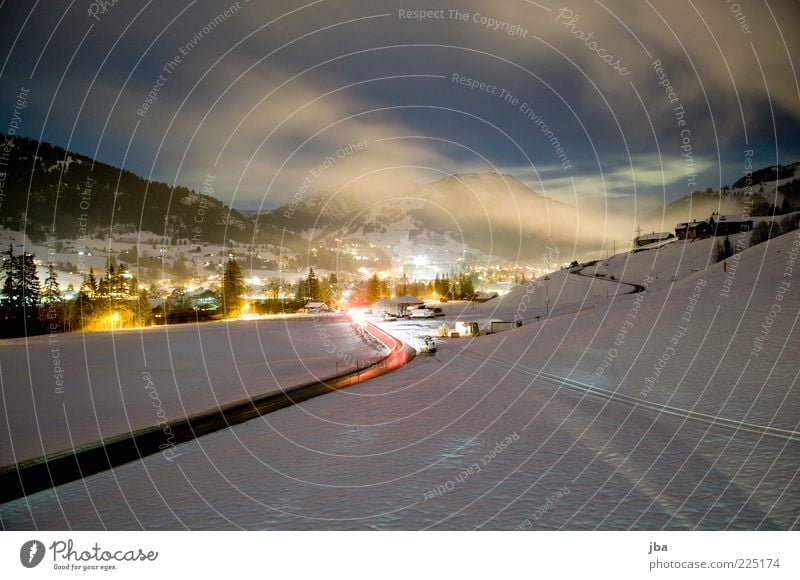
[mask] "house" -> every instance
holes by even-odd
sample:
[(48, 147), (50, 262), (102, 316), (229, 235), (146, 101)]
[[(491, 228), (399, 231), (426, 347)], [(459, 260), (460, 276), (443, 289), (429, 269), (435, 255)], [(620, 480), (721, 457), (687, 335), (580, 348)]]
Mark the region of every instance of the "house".
[(664, 241), (671, 239), (675, 237), (671, 232), (651, 232), (653, 233), (640, 235), (634, 240), (634, 244), (637, 248)]
[(207, 289), (201, 288), (187, 295), (189, 305), (192, 310), (215, 310), (219, 307), (216, 293)]
[(310, 314), (318, 314), (327, 312), (331, 312), (331, 308), (327, 304), (323, 302), (308, 302), (299, 312)]
[(753, 230), (753, 220), (744, 218), (742, 215), (720, 215), (714, 212), (709, 220), (711, 228), (712, 235), (721, 236), (731, 235)]
[(375, 315), (381, 315), (385, 313), (395, 316), (401, 317), (406, 315), (411, 308), (424, 305), (423, 301), (413, 297), (403, 296), (398, 297), (388, 298), (379, 300), (372, 305), (372, 313)]
[(677, 224), (675, 228), (676, 237), (681, 240), (689, 240), (701, 238), (709, 236), (711, 233), (711, 227), (709, 223), (705, 221), (692, 220), (692, 221)]

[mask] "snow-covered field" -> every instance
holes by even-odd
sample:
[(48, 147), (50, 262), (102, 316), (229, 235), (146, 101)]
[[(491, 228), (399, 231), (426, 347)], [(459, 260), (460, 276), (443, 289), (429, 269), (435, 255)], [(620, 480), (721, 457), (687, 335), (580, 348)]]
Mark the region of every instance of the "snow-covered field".
[(382, 357), (387, 352), (378, 342), (357, 332), (345, 316), (325, 315), (317, 317), (252, 321), (215, 322), (100, 333), (73, 333), (0, 341), (0, 376), (4, 412), (0, 416), (0, 466), (7, 465), (209, 410), (219, 406), (336, 374)]
[[(672, 244), (656, 251), (620, 255), (598, 264), (606, 280), (563, 271), (483, 305), (448, 304), (450, 322), (463, 310), (462, 319), (509, 319), (526, 303), (523, 327), (491, 336), (441, 340), (436, 356), (421, 356), (398, 371), (178, 446), (175, 462), (156, 456), (0, 506), (0, 517), (5, 528), (216, 529), (473, 529), (796, 529), (800, 518), (798, 358), (800, 351), (796, 325), (800, 309), (800, 283), (795, 278), (800, 238), (797, 231), (748, 250), (726, 264), (712, 263), (712, 240)], [(438, 321), (386, 323), (398, 336), (414, 336)], [(607, 280), (613, 274), (617, 280), (646, 286), (646, 291), (625, 295), (634, 287)]]

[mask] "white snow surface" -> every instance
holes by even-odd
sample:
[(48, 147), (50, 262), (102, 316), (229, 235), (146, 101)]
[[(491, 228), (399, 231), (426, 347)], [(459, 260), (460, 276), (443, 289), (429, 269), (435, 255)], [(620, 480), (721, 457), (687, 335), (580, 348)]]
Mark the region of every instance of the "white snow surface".
[[(452, 316), (510, 319), (526, 295), (530, 296), (523, 327), (490, 336), (440, 340), (436, 356), (421, 356), (400, 370), (179, 446), (173, 463), (159, 455), (0, 506), (3, 526), (8, 529), (423, 529), (797, 529), (800, 515), (799, 444), (796, 437), (775, 437), (735, 427), (737, 421), (793, 432), (800, 421), (797, 381), (800, 350), (796, 327), (800, 306), (800, 282), (796, 278), (800, 233), (794, 232), (747, 250), (726, 266), (713, 262), (713, 241), (679, 242), (657, 250), (616, 256), (598, 265), (619, 280), (649, 286), (641, 294), (605, 294), (609, 284), (626, 293), (633, 287), (562, 271), (547, 280), (551, 316), (535, 321), (545, 311), (543, 288), (535, 283), (483, 305), (448, 304)], [(441, 324), (442, 319), (384, 324), (399, 336), (414, 336)], [(700, 413), (727, 420), (724, 426), (696, 420)], [(665, 361), (646, 395), (643, 387), (661, 359)], [(621, 394), (655, 405), (650, 408), (637, 407)], [(617, 350), (606, 367), (600, 367), (612, 348)], [(591, 385), (609, 394), (598, 396), (588, 390)]]
[(0, 341), (0, 377), (2, 381), (3, 411), (0, 415), (0, 466), (13, 464), (168, 421), (172, 421), (227, 404), (323, 378), (382, 357), (389, 351), (370, 337), (363, 337), (348, 319), (341, 315), (323, 315), (316, 317), (273, 320), (213, 322), (111, 332), (58, 334)]

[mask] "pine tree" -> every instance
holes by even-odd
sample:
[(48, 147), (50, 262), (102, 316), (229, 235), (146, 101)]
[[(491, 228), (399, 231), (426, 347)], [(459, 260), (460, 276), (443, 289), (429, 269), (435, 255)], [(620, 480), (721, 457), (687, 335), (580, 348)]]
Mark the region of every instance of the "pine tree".
[(16, 267), (17, 258), (13, 255), (13, 246), (9, 244), (9, 248), (2, 263), (2, 268), (4, 275), (0, 316), (3, 320), (10, 321), (16, 319), (17, 303), (19, 297), (14, 274)]
[(381, 283), (376, 273), (372, 278), (370, 278), (367, 284), (367, 296), (370, 303), (376, 302), (380, 299), (381, 291)]
[(64, 324), (64, 315), (65, 311), (64, 304), (60, 291), (56, 273), (53, 265), (51, 262), (48, 266), (47, 275), (41, 293), (41, 299), (43, 306), (41, 313), (41, 321), (45, 330), (54, 331), (63, 330)]
[(241, 270), (237, 262), (233, 259), (229, 259), (226, 264), (223, 276), (222, 296), (221, 297), (223, 312), (226, 316), (233, 316), (241, 310), (243, 303), (243, 296), (245, 292), (245, 287)]
[(463, 274), (459, 276), (459, 294), (462, 299), (470, 299), (475, 293), (473, 280), (471, 275), (463, 275)]
[(58, 303), (62, 302), (57, 276), (56, 272), (52, 263), (48, 265), (47, 275), (41, 293), (42, 303)]
[(313, 270), (313, 268), (309, 268), (309, 273), (306, 282), (306, 297), (309, 301), (318, 302), (322, 300), (322, 294), (318, 277)]
[(84, 276), (81, 288), (81, 292), (85, 293), (88, 298), (93, 298), (98, 292), (98, 283), (93, 268), (90, 268), (88, 275)]
[(451, 291), (451, 283), (448, 277), (444, 276), (439, 280), (440, 288), (439, 294), (441, 299), (446, 299), (450, 297), (449, 295)]
[(0, 315), (4, 320), (5, 334), (12, 336), (18, 336), (22, 334), (29, 334), (37, 331), (38, 310), (41, 298), (41, 289), (39, 279), (36, 271), (35, 258), (34, 254), (24, 253), (18, 257), (13, 254), (13, 247), (9, 245), (9, 249), (3, 262), (3, 270), (5, 274), (2, 295), (2, 311)]
[(396, 292), (398, 296), (407, 296), (409, 291), (408, 279), (404, 272), (401, 281), (398, 287)]

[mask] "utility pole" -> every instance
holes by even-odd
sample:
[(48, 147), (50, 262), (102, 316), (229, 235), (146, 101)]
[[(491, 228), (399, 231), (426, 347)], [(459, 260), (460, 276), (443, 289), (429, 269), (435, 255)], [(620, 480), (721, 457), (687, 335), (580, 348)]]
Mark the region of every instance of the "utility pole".
[(549, 318), (549, 289), (548, 285), (545, 285), (546, 293), (546, 317)]

